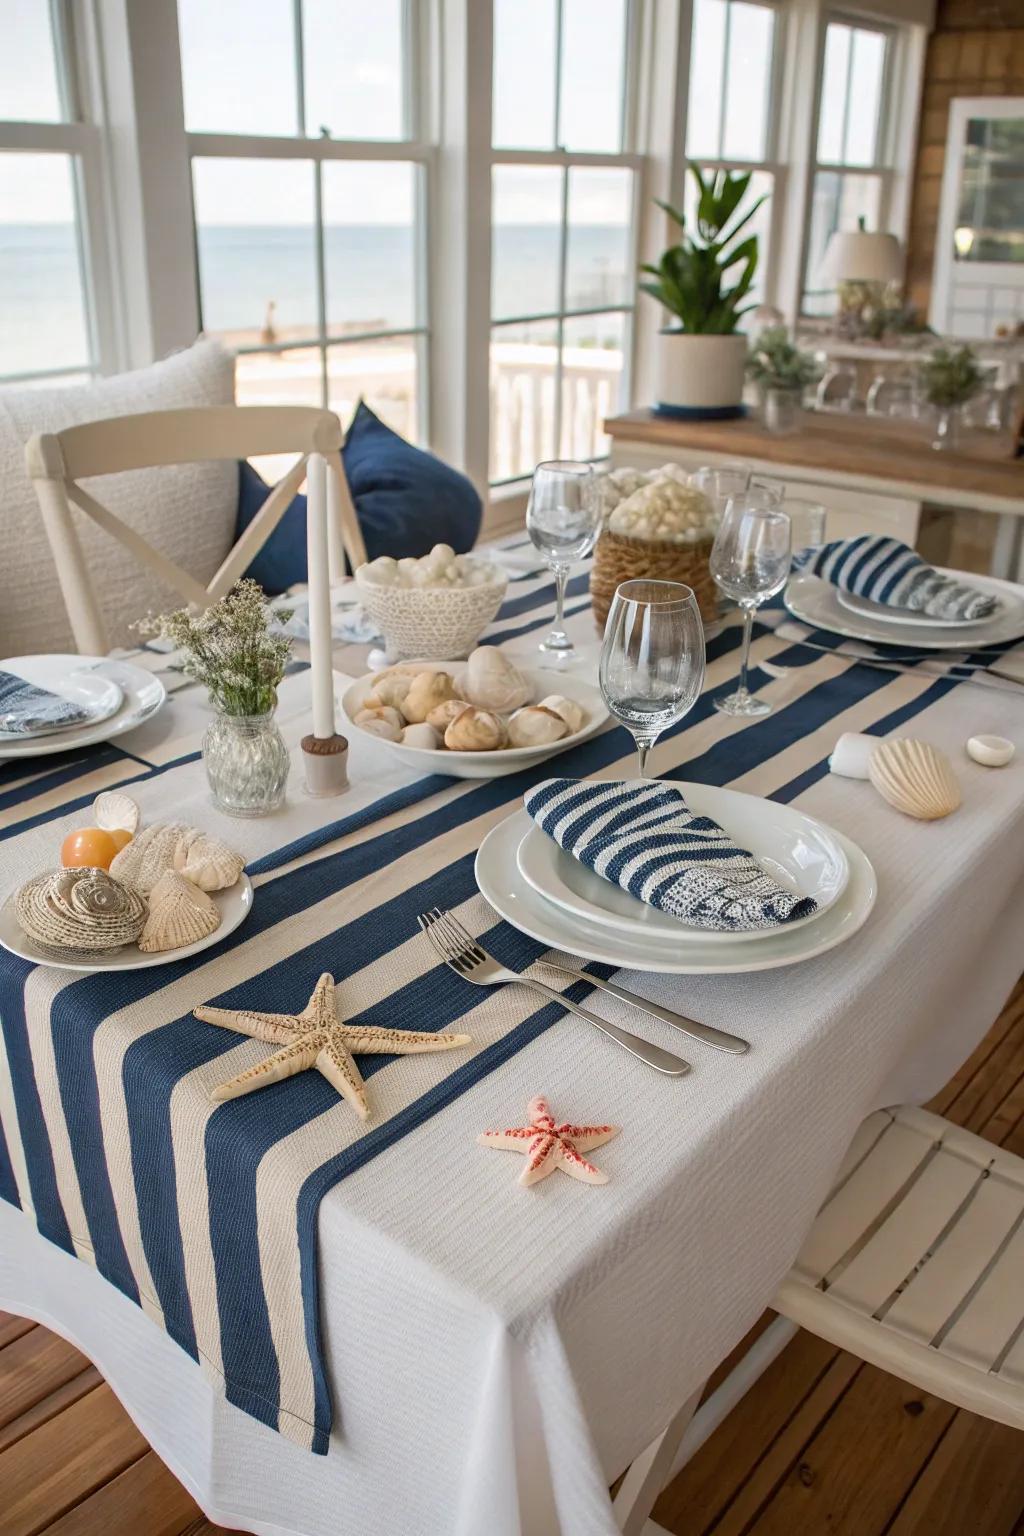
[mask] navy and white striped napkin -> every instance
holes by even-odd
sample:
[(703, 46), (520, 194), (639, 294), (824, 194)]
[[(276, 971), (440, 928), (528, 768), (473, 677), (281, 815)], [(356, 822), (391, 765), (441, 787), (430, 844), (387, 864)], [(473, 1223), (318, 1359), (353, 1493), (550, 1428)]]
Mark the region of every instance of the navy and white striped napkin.
[(797, 551), (793, 557), (793, 568), (820, 577), (847, 592), (889, 606), (941, 619), (982, 620), (992, 615), (1000, 606), (998, 597), (941, 574), (901, 541), (885, 536), (863, 535)]
[(539, 827), (587, 867), (640, 900), (696, 928), (713, 931), (747, 931), (773, 928), (809, 916), (817, 909), (813, 898), (795, 896), (763, 871), (750, 852), (739, 847), (712, 818), (692, 813), (678, 787), (657, 781), (598, 782), (563, 778), (547, 780), (525, 795), (525, 808)]
[(13, 735), (30, 735), (74, 726), (90, 718), (89, 711), (79, 705), (65, 699), (47, 689), (36, 686), (9, 672), (0, 671), (0, 732)]

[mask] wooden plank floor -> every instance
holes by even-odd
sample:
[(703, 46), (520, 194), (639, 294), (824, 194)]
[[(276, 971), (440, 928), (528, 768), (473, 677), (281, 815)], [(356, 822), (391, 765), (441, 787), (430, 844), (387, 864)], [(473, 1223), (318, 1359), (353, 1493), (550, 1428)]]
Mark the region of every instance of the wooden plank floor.
[[(653, 1517), (678, 1536), (1024, 1536), (1024, 1437), (925, 1395), (801, 1332), (658, 1501)], [(147, 1445), (93, 1366), (67, 1342), (24, 1320), (0, 1314), (0, 1536), (217, 1536), (218, 1531)], [(933, 1109), (1024, 1156), (1024, 980), (983, 1043), (932, 1104)]]

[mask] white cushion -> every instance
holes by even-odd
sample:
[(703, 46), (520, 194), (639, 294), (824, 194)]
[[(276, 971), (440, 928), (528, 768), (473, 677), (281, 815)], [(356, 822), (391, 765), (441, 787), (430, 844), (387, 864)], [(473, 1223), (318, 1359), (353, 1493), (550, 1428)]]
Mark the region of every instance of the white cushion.
[[(181, 407), (232, 404), (234, 399), (234, 358), (215, 341), (204, 340), (147, 368), (74, 386), (54, 388), (8, 387), (0, 393), (0, 656), (76, 650), (36, 498), (24, 465), (24, 444), (36, 432), (53, 432), (101, 418)], [(233, 461), (137, 470), (83, 481), (101, 503), (205, 584), (210, 579), (233, 544), (239, 476)], [(113, 646), (139, 643), (131, 623), (147, 614), (181, 606), (183, 601), (116, 541), (75, 509), (75, 522)]]

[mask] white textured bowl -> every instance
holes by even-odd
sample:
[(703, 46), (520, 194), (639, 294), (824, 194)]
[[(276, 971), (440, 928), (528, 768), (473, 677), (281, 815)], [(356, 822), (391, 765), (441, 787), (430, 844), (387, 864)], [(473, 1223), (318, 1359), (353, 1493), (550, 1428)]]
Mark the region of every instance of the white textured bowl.
[[(491, 779), (515, 772), (528, 765), (556, 756), (580, 743), (600, 729), (608, 719), (608, 711), (598, 687), (572, 676), (563, 676), (552, 671), (519, 668), (531, 687), (531, 701), (535, 702), (556, 691), (580, 704), (586, 712), (586, 720), (580, 731), (544, 745), (476, 752), (421, 748), (387, 740), (364, 731), (354, 720), (379, 678), (379, 674), (369, 674), (349, 685), (341, 698), (341, 707), (346, 723), (345, 732), (365, 737), (421, 773), (435, 773), (470, 779)], [(465, 667), (451, 667), (451, 672), (457, 683), (462, 684)]]
[(389, 662), (409, 659), (454, 660), (466, 657), (499, 610), (507, 587), (507, 574), (499, 573), (493, 581), (473, 586), (432, 587), (405, 587), (379, 584), (366, 579), (361, 568), (354, 573), (363, 608), (381, 630)]

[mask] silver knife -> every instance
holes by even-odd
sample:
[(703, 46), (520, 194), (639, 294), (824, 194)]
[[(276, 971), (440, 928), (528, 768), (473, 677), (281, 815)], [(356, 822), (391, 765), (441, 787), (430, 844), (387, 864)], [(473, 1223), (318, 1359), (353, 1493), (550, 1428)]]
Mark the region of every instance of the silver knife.
[(539, 962), (552, 969), (597, 988), (679, 1030), (683, 1033), (716, 1049), (735, 1054), (743, 1054), (749, 1050), (749, 1042), (727, 1032), (699, 1023), (586, 972), (578, 972), (546, 960)]
[[(1024, 684), (993, 673), (990, 668), (982, 667), (973, 669), (963, 664), (955, 664), (951, 670), (941, 671), (928, 667), (926, 663), (916, 666), (905, 665), (879, 658), (846, 651), (804, 640), (792, 639), (776, 631), (776, 635), (790, 645), (798, 645), (815, 652), (833, 657), (849, 664), (861, 664), (891, 673), (970, 684), (1024, 698)], [(800, 670), (769, 661), (767, 667), (777, 666), (779, 672)]]

